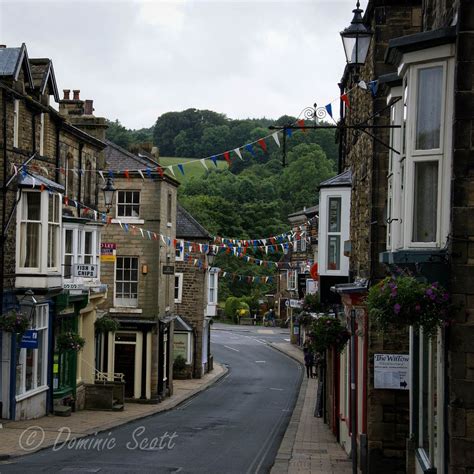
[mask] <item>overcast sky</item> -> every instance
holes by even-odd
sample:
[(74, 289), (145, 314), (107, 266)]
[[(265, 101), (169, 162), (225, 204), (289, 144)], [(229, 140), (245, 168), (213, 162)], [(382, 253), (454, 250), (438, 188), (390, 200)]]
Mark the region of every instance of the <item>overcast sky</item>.
[[(337, 84), (343, 72), (345, 61), (339, 32), (350, 23), (355, 0), (230, 1), (176, 0), (172, 1), (108, 0), (0, 1), (0, 38), (3, 45), (18, 46), (25, 41), (30, 57), (48, 57), (52, 59), (61, 96), (63, 89), (81, 89), (81, 99), (94, 99), (95, 115), (119, 120), (129, 128), (150, 127), (162, 113), (194, 107), (225, 113), (230, 118), (262, 117), (277, 118), (283, 114), (296, 115), (305, 107), (314, 104), (324, 105), (339, 97)], [(360, 2), (365, 9), (367, 0)]]

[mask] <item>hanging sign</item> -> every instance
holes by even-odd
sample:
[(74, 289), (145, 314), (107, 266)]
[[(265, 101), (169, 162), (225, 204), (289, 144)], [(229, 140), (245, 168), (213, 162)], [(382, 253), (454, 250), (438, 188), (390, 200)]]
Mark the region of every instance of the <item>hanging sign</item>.
[(374, 354), (374, 389), (388, 389), (409, 390), (409, 354)]
[(116, 260), (116, 243), (108, 242), (102, 242), (101, 245), (101, 253), (100, 258), (101, 262), (115, 262)]
[(29, 329), (24, 332), (21, 339), (20, 344), (20, 348), (38, 349), (38, 332), (37, 330)]

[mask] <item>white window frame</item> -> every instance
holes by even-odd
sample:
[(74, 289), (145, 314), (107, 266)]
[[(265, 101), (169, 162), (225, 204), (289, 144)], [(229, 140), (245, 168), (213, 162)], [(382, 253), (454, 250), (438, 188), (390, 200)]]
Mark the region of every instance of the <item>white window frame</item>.
[[(61, 269), (62, 241), (61, 235), (62, 219), (62, 209), (61, 198), (58, 193), (51, 193), (34, 189), (20, 189), (18, 196), (20, 201), (17, 207), (17, 221), (18, 223), (16, 231), (16, 273), (20, 274), (25, 273), (40, 273), (45, 274), (60, 273)], [(40, 221), (32, 221), (40, 224), (38, 247), (39, 251), (37, 267), (27, 267), (21, 266), (21, 247), (26, 244), (24, 230), (28, 221), (25, 217), (27, 212), (26, 207), (26, 196), (30, 193), (40, 193)], [(58, 222), (54, 223), (56, 235), (56, 260), (57, 266), (53, 267), (48, 267), (49, 224), (49, 199), (52, 198), (58, 207)]]
[[(326, 248), (327, 252), (326, 259), (326, 266), (329, 271), (333, 271), (338, 272), (341, 270), (343, 249), (342, 234), (342, 230), (343, 226), (342, 222), (343, 216), (343, 199), (341, 195), (327, 195), (327, 239)], [(339, 231), (330, 231), (330, 206), (331, 200), (339, 200)], [(338, 237), (339, 241), (339, 253), (338, 257), (337, 268), (329, 268), (329, 258), (330, 246), (329, 244), (331, 237)]]
[[(137, 308), (139, 299), (139, 289), (140, 279), (139, 275), (140, 261), (139, 256), (121, 255), (116, 257), (114, 268), (114, 306), (117, 307)], [(123, 298), (117, 296), (117, 267), (119, 259), (129, 258), (137, 260), (137, 280), (120, 280), (120, 282), (136, 283), (137, 287), (136, 298)]]
[(290, 270), (287, 270), (287, 289), (291, 291), (293, 291), (297, 290), (297, 270), (292, 269), (288, 269)]
[[(174, 302), (177, 303), (182, 303), (183, 285), (183, 281), (184, 281), (183, 277), (183, 273), (175, 273), (174, 295)], [(178, 289), (178, 297), (176, 297), (176, 289)]]
[[(32, 388), (26, 391), (26, 360), (27, 348), (20, 349), (17, 366), (17, 370), (21, 370), (19, 379), (20, 385), (17, 389), (16, 401), (20, 401), (31, 396), (46, 390), (49, 388), (47, 384), (48, 378), (48, 355), (49, 337), (48, 333), (49, 319), (49, 304), (42, 304), (35, 307), (34, 319), (31, 328), (43, 332), (42, 347), (37, 349), (32, 349), (33, 353), (33, 361)], [(38, 385), (38, 363), (40, 356), (42, 359), (42, 364), (41, 383)]]
[(299, 239), (295, 237), (294, 241), (293, 242), (293, 248), (294, 252), (298, 253), (302, 253), (306, 252), (306, 247), (307, 249), (306, 242), (306, 230), (301, 230), (303, 231), (299, 231)]
[[(116, 217), (123, 222), (128, 222), (126, 221), (135, 222), (140, 221), (141, 203), (141, 191), (132, 189), (122, 189), (117, 191), (116, 208)], [(138, 216), (128, 216), (119, 214), (119, 205), (131, 207), (138, 205)], [(138, 203), (129, 202), (125, 201), (120, 201), (120, 194), (125, 192), (125, 197), (127, 193), (138, 193)]]
[(14, 148), (18, 148), (19, 144), (19, 125), (20, 119), (19, 121), (20, 111), (20, 100), (16, 98), (13, 102), (13, 146)]
[[(400, 192), (399, 199), (394, 199), (394, 204), (401, 204), (400, 221), (395, 222), (392, 231), (398, 226), (399, 242), (393, 240), (392, 250), (400, 249), (441, 248), (446, 245), (450, 226), (450, 207), (452, 148), (452, 132), (454, 84), (454, 46), (450, 44), (421, 51), (416, 51), (405, 55), (398, 71), (407, 86), (406, 132), (400, 145), (401, 152), (406, 151), (406, 161), (400, 165), (400, 183), (404, 181), (404, 189)], [(440, 133), (440, 148), (429, 150), (415, 150), (416, 115), (418, 86), (418, 70), (437, 66), (443, 66), (443, 91)], [(413, 226), (415, 195), (415, 165), (421, 162), (438, 162), (438, 174), (436, 239), (432, 242), (413, 242)], [(396, 215), (393, 209), (392, 215)]]
[(45, 115), (43, 111), (40, 115), (40, 132), (39, 149), (39, 153), (42, 157), (44, 154), (44, 139), (45, 119)]
[(175, 255), (175, 261), (184, 261), (184, 239), (178, 239), (176, 244)]
[[(50, 193), (44, 192), (41, 194), (46, 194), (48, 202), (48, 211), (47, 226), (48, 238), (47, 236), (48, 243), (47, 245), (48, 251), (46, 255), (47, 265), (48, 271), (60, 271), (61, 259), (61, 225), (62, 203), (59, 195), (55, 193)], [(51, 226), (56, 236), (56, 249), (51, 249), (51, 242), (49, 238), (49, 230)], [(53, 201), (53, 214), (56, 210), (57, 214), (57, 221), (53, 221), (49, 215), (49, 202), (51, 198)], [(49, 264), (49, 252), (55, 252), (55, 265), (50, 267)]]
[[(208, 277), (208, 304), (217, 304), (218, 288), (218, 273), (217, 269), (212, 268), (209, 272)], [(213, 295), (213, 297), (211, 297), (211, 296), (211, 291)]]

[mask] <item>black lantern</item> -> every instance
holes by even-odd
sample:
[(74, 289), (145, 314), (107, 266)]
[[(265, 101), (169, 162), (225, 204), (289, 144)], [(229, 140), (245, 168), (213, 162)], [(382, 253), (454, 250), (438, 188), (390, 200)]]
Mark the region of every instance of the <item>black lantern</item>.
[(371, 39), (373, 33), (363, 24), (362, 12), (359, 1), (357, 1), (356, 7), (353, 11), (354, 15), (353, 19), (349, 27), (345, 28), (340, 34), (342, 39), (347, 63), (355, 66), (356, 77), (357, 75), (358, 67), (364, 64), (366, 60)]
[(113, 181), (111, 177), (108, 177), (105, 185), (102, 189), (104, 196), (104, 200), (107, 214), (109, 212), (113, 204), (114, 195), (116, 190), (116, 189), (113, 184)]
[(24, 295), (19, 302), (21, 311), (30, 321), (33, 321), (37, 301), (32, 290), (26, 290)]
[(215, 256), (215, 254), (213, 250), (211, 246), (207, 254), (207, 261), (209, 265), (209, 267), (213, 267), (212, 266), (214, 262)]

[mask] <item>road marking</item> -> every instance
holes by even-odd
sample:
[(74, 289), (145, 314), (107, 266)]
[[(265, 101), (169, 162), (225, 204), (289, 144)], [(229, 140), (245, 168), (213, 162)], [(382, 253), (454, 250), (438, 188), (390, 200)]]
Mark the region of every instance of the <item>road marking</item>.
[(264, 334), (274, 334), (274, 330), (270, 329), (260, 329), (262, 330), (257, 330), (257, 333)]
[(271, 387), (270, 390), (278, 391), (282, 391), (285, 389), (279, 388), (275, 388)]
[(262, 360), (259, 360), (255, 361), (255, 363), (265, 363), (267, 362)]
[(238, 352), (240, 352), (240, 351), (236, 349), (226, 345), (223, 346), (231, 350)]
[(286, 339), (285, 337), (284, 341), (289, 342), (290, 342), (290, 339)]

